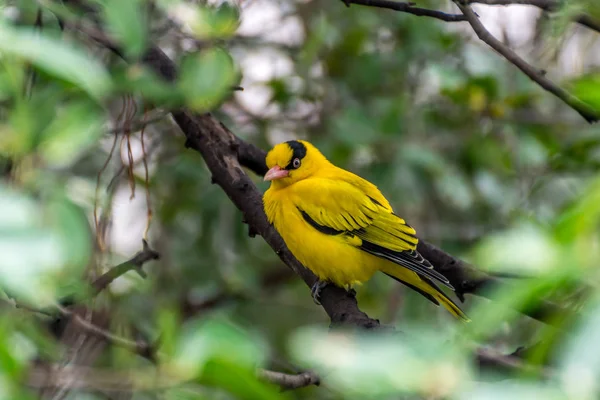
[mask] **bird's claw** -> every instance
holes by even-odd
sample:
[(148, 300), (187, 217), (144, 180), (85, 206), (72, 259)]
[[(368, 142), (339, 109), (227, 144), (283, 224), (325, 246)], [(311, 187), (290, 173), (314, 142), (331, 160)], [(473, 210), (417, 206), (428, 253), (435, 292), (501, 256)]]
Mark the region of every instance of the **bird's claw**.
[(320, 300), (319, 302), (320, 293), (324, 287), (325, 288), (328, 284), (328, 282), (324, 281), (317, 280), (312, 286), (311, 289), (311, 293), (313, 300), (317, 305), (321, 305)]

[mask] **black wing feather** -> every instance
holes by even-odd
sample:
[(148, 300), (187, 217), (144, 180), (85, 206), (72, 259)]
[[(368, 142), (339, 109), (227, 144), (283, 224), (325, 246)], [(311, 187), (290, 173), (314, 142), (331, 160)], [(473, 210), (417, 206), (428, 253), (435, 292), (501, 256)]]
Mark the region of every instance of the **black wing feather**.
[[(376, 256), (388, 260), (408, 269), (418, 274), (423, 278), (428, 278), (433, 279), (453, 290), (454, 288), (446, 277), (434, 270), (432, 265), (415, 250), (409, 251), (394, 251), (370, 242), (362, 238), (362, 243), (359, 249)], [(342, 231), (326, 226), (321, 225), (314, 220), (304, 211), (298, 208), (305, 221), (319, 232), (329, 235), (349, 235), (361, 237), (361, 229), (350, 231)]]
[(453, 290), (454, 288), (446, 277), (434, 270), (432, 265), (426, 260), (415, 250), (408, 252), (409, 251), (397, 252), (363, 240), (362, 244), (360, 248), (365, 251), (376, 256), (386, 259), (406, 268), (418, 274), (435, 280)]
[[(435, 304), (439, 306), (439, 303), (437, 299), (431, 295), (413, 285), (412, 285), (397, 278), (392, 275), (386, 273), (384, 274), (388, 276), (400, 283), (408, 287), (417, 292)], [(422, 280), (425, 280), (433, 286), (433, 287), (437, 287), (434, 283), (429, 280), (429, 279), (421, 277)]]

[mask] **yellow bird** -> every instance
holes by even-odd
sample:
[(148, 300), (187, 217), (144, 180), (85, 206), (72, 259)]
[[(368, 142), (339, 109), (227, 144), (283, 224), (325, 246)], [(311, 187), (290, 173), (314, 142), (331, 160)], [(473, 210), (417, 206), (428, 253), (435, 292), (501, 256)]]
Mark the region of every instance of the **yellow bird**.
[(295, 140), (276, 145), (267, 155), (266, 162), (269, 169), (264, 177), (264, 181), (271, 181), (270, 188), (264, 193), (264, 207), (268, 220), (272, 223), (296, 258), (320, 279), (311, 290), (316, 302), (323, 287), (330, 283), (346, 289), (370, 279), (376, 271), (380, 271), (416, 291), (437, 305), (441, 304), (454, 316), (468, 320), (462, 310), (436, 285), (435, 281), (453, 289), (446, 277), (434, 270), (432, 265), (416, 251), (418, 241), (415, 230), (394, 213), (389, 203), (375, 185), (350, 172), (335, 166), (315, 147), (307, 141)]

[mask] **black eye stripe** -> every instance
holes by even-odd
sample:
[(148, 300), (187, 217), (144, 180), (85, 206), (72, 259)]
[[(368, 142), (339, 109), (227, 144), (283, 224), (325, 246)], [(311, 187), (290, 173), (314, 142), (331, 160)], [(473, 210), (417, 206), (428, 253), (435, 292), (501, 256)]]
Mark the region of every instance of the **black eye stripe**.
[(297, 159), (301, 160), (305, 157), (306, 153), (307, 150), (305, 145), (298, 141), (292, 140), (285, 143), (292, 149), (293, 153), (292, 157), (289, 163), (285, 168), (287, 170), (294, 169), (293, 162), (293, 160), (297, 158)]

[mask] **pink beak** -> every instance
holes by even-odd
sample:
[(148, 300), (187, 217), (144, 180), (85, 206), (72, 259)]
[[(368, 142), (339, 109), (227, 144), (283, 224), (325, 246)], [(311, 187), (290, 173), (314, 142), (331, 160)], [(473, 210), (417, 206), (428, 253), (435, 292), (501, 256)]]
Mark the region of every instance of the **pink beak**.
[(268, 170), (264, 177), (264, 181), (270, 181), (280, 179), (288, 176), (290, 172), (286, 170), (281, 168), (281, 167), (277, 165), (272, 168)]

